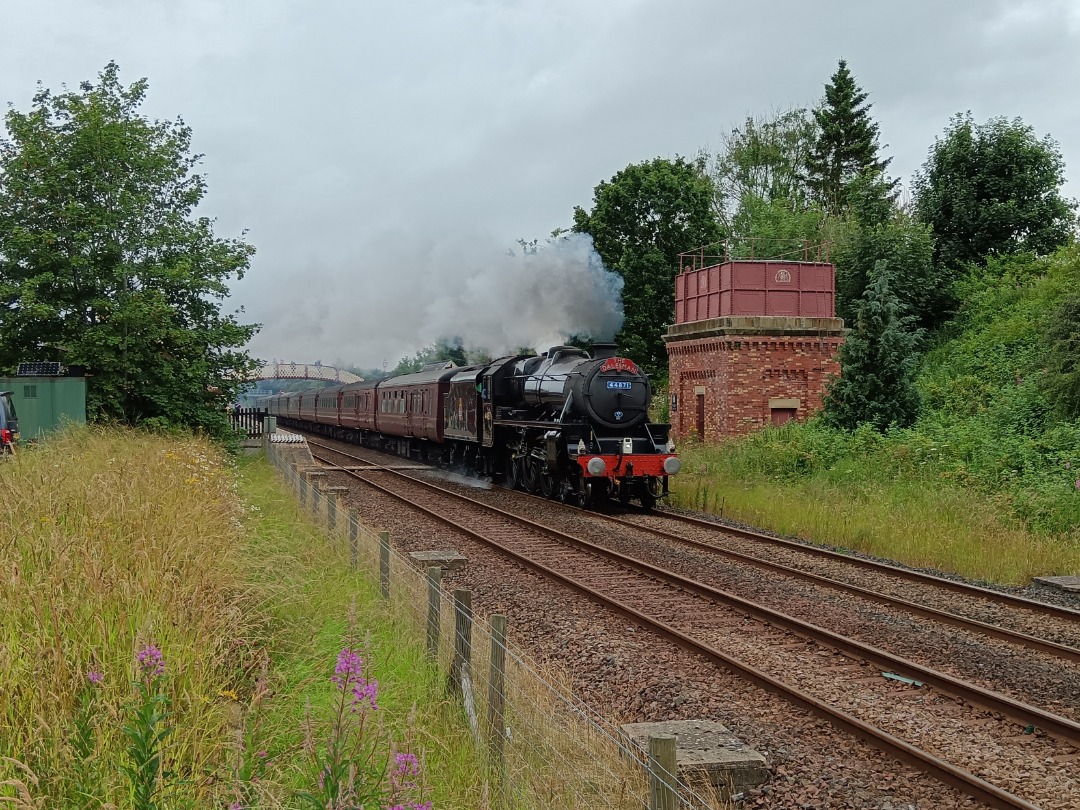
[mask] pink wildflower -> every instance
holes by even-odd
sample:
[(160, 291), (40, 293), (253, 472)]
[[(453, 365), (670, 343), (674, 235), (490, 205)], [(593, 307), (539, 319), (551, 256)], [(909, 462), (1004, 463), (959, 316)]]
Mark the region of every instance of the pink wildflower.
[(152, 644), (147, 644), (144, 648), (138, 651), (136, 655), (136, 660), (143, 675), (149, 677), (153, 677), (165, 674), (165, 666), (161, 650)]
[(378, 683), (376, 679), (368, 680), (362, 675), (362, 660), (358, 652), (346, 647), (342, 649), (338, 656), (336, 668), (331, 680), (342, 692), (348, 691), (352, 693), (352, 711), (357, 712), (362, 704), (367, 704), (373, 709), (377, 709), (377, 701)]
[(104, 677), (101, 672), (95, 670), (91, 670), (86, 673), (86, 678), (89, 683), (95, 686), (98, 686), (103, 683)]
[[(401, 791), (406, 791), (417, 788), (416, 780), (420, 771), (419, 761), (414, 753), (405, 752), (396, 754), (394, 758), (395, 765), (390, 774), (392, 790), (396, 794)], [(412, 804), (407, 806), (411, 808)]]

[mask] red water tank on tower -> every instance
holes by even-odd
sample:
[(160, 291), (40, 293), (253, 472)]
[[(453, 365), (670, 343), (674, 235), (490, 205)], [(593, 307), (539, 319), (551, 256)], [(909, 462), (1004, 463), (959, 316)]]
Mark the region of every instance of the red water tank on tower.
[[(843, 321), (835, 317), (835, 268), (824, 259), (824, 249), (813, 248), (812, 261), (783, 258), (732, 259), (726, 249), (703, 248), (680, 255), (680, 270), (675, 287), (675, 321), (665, 337), (668, 352), (673, 434), (683, 437), (694, 435), (705, 442), (746, 433), (761, 426), (803, 419), (821, 407), (827, 378), (840, 373), (837, 355), (844, 336)], [(811, 258), (811, 251), (803, 249), (801, 258)]]

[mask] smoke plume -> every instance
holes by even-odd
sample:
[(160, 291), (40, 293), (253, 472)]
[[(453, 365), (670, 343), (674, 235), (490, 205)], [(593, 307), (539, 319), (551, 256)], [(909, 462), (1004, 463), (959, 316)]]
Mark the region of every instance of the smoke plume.
[(421, 244), (396, 236), (386, 236), (362, 252), (354, 267), (347, 270), (314, 266), (303, 272), (303, 288), (279, 303), (278, 313), (264, 326), (264, 332), (274, 331), (276, 345), (287, 341), (302, 362), (340, 358), (362, 366), (394, 365), (396, 360), (440, 339), (459, 341), (465, 348), (499, 356), (527, 346), (543, 351), (574, 336), (609, 341), (623, 324), (622, 277), (606, 269), (587, 234), (571, 234), (530, 250), (498, 244), (492, 239), (463, 234)]

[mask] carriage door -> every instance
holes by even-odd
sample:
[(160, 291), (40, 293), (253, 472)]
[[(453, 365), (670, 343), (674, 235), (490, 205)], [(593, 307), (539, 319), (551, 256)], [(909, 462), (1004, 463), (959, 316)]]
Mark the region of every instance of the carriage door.
[(696, 415), (696, 430), (699, 441), (704, 442), (705, 438), (705, 386), (697, 386), (695, 389)]

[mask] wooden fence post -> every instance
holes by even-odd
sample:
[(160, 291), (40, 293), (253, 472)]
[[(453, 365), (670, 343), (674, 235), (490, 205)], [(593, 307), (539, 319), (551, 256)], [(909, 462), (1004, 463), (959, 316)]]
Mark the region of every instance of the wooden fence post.
[(677, 803), (677, 794), (675, 786), (677, 782), (676, 749), (676, 736), (669, 734), (649, 735), (648, 741), (649, 767), (649, 810), (675, 810)]
[(451, 667), (450, 676), (451, 688), (460, 694), (462, 690), (462, 666), (471, 661), (472, 616), (471, 599), (471, 591), (467, 589), (455, 589), (453, 597), (454, 601), (455, 632), (454, 639), (454, 652)]
[(491, 633), (491, 642), (489, 668), (488, 699), (488, 718), (489, 749), (491, 753), (492, 764), (501, 768), (503, 761), (505, 730), (504, 712), (505, 690), (506, 615), (495, 614), (490, 617)]
[(388, 599), (390, 595), (390, 535), (388, 531), (384, 530), (379, 533), (380, 547), (380, 590), (382, 597)]
[(427, 625), (426, 634), (426, 650), (429, 657), (432, 661), (437, 661), (440, 641), (441, 621), (441, 590), (442, 570), (440, 566), (427, 567), (428, 597)]
[(349, 522), (348, 537), (350, 556), (350, 561), (351, 565), (354, 570), (359, 567), (359, 525), (358, 510), (355, 508), (348, 508)]
[(307, 479), (302, 477), (298, 479), (299, 487), (299, 502), (301, 509), (306, 510), (307, 504), (307, 495), (309, 487)]

